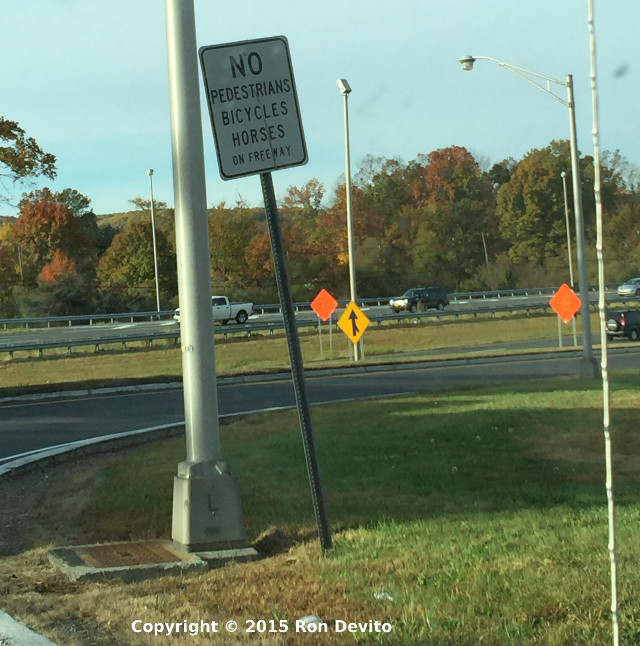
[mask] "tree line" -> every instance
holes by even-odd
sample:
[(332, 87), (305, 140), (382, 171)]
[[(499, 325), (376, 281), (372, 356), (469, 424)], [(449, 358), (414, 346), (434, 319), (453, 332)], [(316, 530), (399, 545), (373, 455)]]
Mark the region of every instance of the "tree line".
[[(569, 281), (566, 215), (572, 239), (574, 235), (570, 153), (568, 141), (552, 141), (546, 148), (530, 150), (521, 160), (507, 159), (488, 167), (461, 145), (430, 152), (408, 162), (371, 156), (364, 159), (353, 179), (352, 208), (358, 297), (397, 295), (412, 286), (441, 285), (452, 292), (556, 285)], [(6, 219), (0, 230), (0, 317), (35, 316), (104, 312), (156, 310), (151, 203), (139, 197), (130, 200), (135, 208), (124, 224), (117, 224), (114, 217), (94, 215), (89, 198), (70, 188), (56, 193), (46, 188), (23, 193), (17, 219)], [(349, 295), (345, 184), (339, 182), (329, 194), (315, 177), (301, 187), (289, 186), (279, 206), (294, 300), (311, 300), (323, 286), (340, 299)], [(264, 208), (251, 207), (240, 197), (234, 206), (220, 203), (208, 210), (213, 292), (263, 303), (278, 301)], [(601, 170), (607, 280), (616, 283), (640, 272), (640, 201), (636, 171), (616, 152), (604, 154)], [(44, 153), (15, 123), (0, 118), (0, 139), (10, 144), (0, 150), (0, 166), (13, 181), (40, 175), (55, 177), (55, 157)], [(162, 310), (178, 306), (174, 213), (164, 202), (155, 202), (156, 239)], [(594, 178), (593, 158), (582, 155), (580, 165), (589, 279), (596, 282)]]

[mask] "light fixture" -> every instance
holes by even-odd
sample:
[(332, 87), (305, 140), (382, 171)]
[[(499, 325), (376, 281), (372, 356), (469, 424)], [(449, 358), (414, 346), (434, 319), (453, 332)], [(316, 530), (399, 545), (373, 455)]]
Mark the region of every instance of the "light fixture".
[(473, 65), (476, 59), (472, 56), (468, 55), (460, 58), (459, 61), (464, 71), (470, 71), (473, 69)]
[(351, 88), (349, 84), (346, 79), (337, 79), (337, 84), (340, 90), (340, 92), (344, 95), (351, 93)]

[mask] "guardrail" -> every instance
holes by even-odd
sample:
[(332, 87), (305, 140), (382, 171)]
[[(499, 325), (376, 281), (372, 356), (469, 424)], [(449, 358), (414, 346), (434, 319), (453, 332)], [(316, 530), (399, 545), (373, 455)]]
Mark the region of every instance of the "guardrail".
[[(385, 322), (393, 321), (399, 324), (413, 320), (418, 321), (433, 319), (452, 319), (457, 320), (482, 317), (496, 318), (497, 314), (529, 315), (533, 313), (553, 313), (547, 302), (529, 303), (507, 303), (509, 296), (527, 296), (554, 293), (553, 287), (523, 290), (509, 290), (501, 292), (470, 292), (450, 295), (451, 300), (470, 300), (505, 297), (505, 303), (493, 304), (490, 308), (455, 310), (450, 309), (410, 313), (406, 312), (382, 314), (378, 313), (370, 318), (372, 325), (381, 325)], [(44, 356), (44, 350), (66, 348), (69, 355), (74, 348), (94, 346), (94, 352), (98, 352), (102, 346), (120, 344), (123, 352), (131, 342), (147, 342), (151, 347), (155, 341), (172, 340), (177, 344), (181, 333), (177, 328), (170, 332), (153, 332), (95, 338), (72, 339), (49, 341), (30, 341), (26, 338), (15, 343), (15, 334), (10, 344), (3, 344), (3, 338), (0, 334), (0, 353), (8, 353), (12, 359), (15, 352), (26, 351), (38, 351), (40, 357)], [(97, 322), (105, 322), (170, 319), (173, 314), (172, 310), (163, 312), (149, 312), (114, 314), (81, 315), (70, 317), (58, 317), (0, 320), (0, 325), (7, 322), (16, 323), (36, 322), (51, 328), (51, 323), (67, 322), (70, 327), (73, 322), (85, 321), (92, 325)], [(253, 321), (243, 325), (219, 326), (214, 327), (214, 334), (225, 337), (240, 335), (249, 336), (267, 331), (271, 335), (284, 327), (282, 321), (271, 322)], [(297, 321), (298, 328), (318, 327), (320, 320), (315, 317), (310, 319)], [(387, 297), (375, 299), (358, 299), (362, 305), (387, 305)], [(618, 304), (622, 305), (635, 297), (620, 298), (608, 302), (611, 306)], [(279, 311), (279, 305), (265, 305), (255, 309), (265, 311)], [(309, 308), (311, 303), (296, 303), (296, 310), (301, 311)], [(349, 301), (343, 300), (339, 305), (346, 306)], [(596, 304), (592, 302), (590, 307), (595, 308)], [(333, 322), (337, 327), (337, 317)]]
[[(535, 295), (552, 295), (557, 291), (558, 287), (534, 287), (530, 288), (503, 290), (477, 291), (450, 293), (449, 298), (451, 302), (474, 300), (485, 300), (489, 298), (496, 298), (525, 297)], [(392, 298), (397, 298), (399, 294), (372, 298), (357, 298), (358, 304), (367, 305), (387, 305)], [(273, 311), (280, 312), (280, 304), (272, 304), (254, 305), (254, 311), (262, 313)], [(296, 311), (311, 310), (311, 302), (296, 302), (294, 305)], [(618, 283), (605, 285), (605, 290), (617, 289)], [(338, 299), (339, 306), (345, 306), (349, 303), (349, 299)], [(598, 285), (589, 285), (589, 292), (598, 292)]]
[[(10, 359), (14, 359), (14, 352), (38, 351), (38, 356), (43, 357), (46, 349), (66, 348), (68, 355), (72, 354), (73, 348), (88, 347), (93, 346), (96, 353), (100, 351), (101, 347), (112, 345), (120, 345), (123, 352), (127, 350), (130, 343), (146, 342), (150, 348), (154, 342), (172, 340), (177, 344), (180, 338), (180, 331), (176, 325), (176, 329), (168, 332), (155, 332), (132, 334), (125, 336), (107, 336), (99, 338), (70, 339), (46, 341), (31, 341), (27, 338), (15, 341), (15, 334), (10, 345), (2, 345), (2, 339), (0, 335), (0, 353), (9, 353)], [(491, 308), (455, 310), (449, 309), (410, 313), (410, 312), (379, 314), (370, 317), (371, 325), (379, 326), (386, 322), (407, 323), (411, 321), (425, 323), (431, 320), (453, 320), (476, 319), (480, 317), (496, 318), (498, 314), (524, 315), (528, 316), (534, 313), (545, 313), (554, 314), (546, 301), (537, 303), (508, 303), (492, 305)], [(243, 325), (215, 326), (214, 335), (223, 337), (243, 335), (247, 337), (267, 332), (271, 335), (284, 328), (283, 321), (270, 322), (254, 321)], [(318, 328), (321, 321), (317, 317), (297, 321), (298, 328)], [(331, 323), (337, 327), (337, 319), (333, 319)]]
[[(92, 325), (100, 323), (113, 323), (124, 320), (132, 322), (144, 320), (165, 320), (173, 318), (174, 310), (161, 311), (91, 314), (61, 316), (0, 319), (0, 327), (6, 331), (10, 327), (45, 327), (49, 328), (58, 323), (65, 323), (70, 327), (75, 324), (85, 324)], [(536, 295), (552, 295), (558, 287), (523, 288), (522, 289), (451, 293), (449, 297), (452, 302), (477, 299), (518, 297)], [(358, 303), (364, 305), (386, 305), (396, 295), (371, 298), (358, 298)], [(254, 305), (254, 311), (259, 313), (274, 312), (279, 312), (281, 308), (280, 303), (270, 304)], [(297, 312), (311, 309), (311, 302), (298, 302), (293, 304)], [(338, 300), (340, 306), (347, 306), (349, 299)], [(597, 285), (589, 285), (589, 291), (597, 291)], [(615, 288), (618, 284), (606, 285), (607, 289)]]
[(20, 327), (25, 327), (28, 329), (33, 326), (50, 328), (54, 323), (66, 323), (70, 327), (74, 324), (84, 324), (93, 325), (97, 323), (104, 323), (108, 322), (113, 324), (117, 321), (126, 320), (133, 322), (137, 320), (158, 320), (171, 318), (174, 314), (174, 310), (169, 311), (153, 312), (117, 313), (60, 316), (2, 319), (0, 319), (0, 325), (5, 330), (9, 329), (9, 326)]

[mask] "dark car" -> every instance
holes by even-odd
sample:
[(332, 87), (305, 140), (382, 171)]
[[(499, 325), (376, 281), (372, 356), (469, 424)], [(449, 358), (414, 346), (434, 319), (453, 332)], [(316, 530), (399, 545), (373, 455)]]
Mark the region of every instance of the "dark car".
[(402, 296), (391, 299), (389, 304), (391, 309), (396, 313), (403, 311), (414, 312), (431, 308), (442, 310), (449, 304), (448, 294), (444, 288), (436, 286), (419, 288), (412, 288), (406, 291)]
[(617, 337), (625, 337), (633, 341), (640, 340), (640, 311), (636, 310), (620, 310), (609, 313), (607, 319), (607, 336), (608, 340), (612, 340)]

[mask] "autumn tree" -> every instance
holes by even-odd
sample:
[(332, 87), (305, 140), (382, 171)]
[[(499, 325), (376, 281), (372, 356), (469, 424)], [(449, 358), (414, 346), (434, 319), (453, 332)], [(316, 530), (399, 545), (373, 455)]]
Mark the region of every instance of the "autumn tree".
[(43, 266), (38, 278), (38, 289), (22, 294), (20, 300), (23, 310), (26, 306), (28, 312), (41, 316), (55, 316), (85, 314), (95, 311), (92, 284), (79, 269), (75, 261), (62, 251), (57, 250), (53, 254), (52, 260)]
[(419, 212), (413, 211), (412, 227), (413, 245), (411, 249), (414, 271), (425, 278), (420, 282), (441, 283), (451, 289), (458, 289), (475, 274), (485, 261), (483, 237), (494, 237), (496, 226), (492, 218), (492, 184), (471, 153), (464, 147), (455, 146), (430, 152), (424, 159), (425, 163), (421, 171), (414, 179), (412, 189)]
[(13, 233), (14, 222), (6, 222), (0, 226), (0, 247), (3, 251), (0, 255), (0, 280), (5, 286), (16, 285), (20, 283), (21, 250), (19, 246), (14, 242)]
[(16, 313), (12, 303), (12, 296), (14, 287), (20, 284), (20, 278), (18, 261), (16, 252), (13, 245), (2, 240), (2, 233), (7, 226), (6, 223), (0, 230), (0, 317), (7, 317), (12, 316)]
[(94, 244), (83, 229), (80, 219), (74, 215), (68, 207), (58, 202), (42, 199), (35, 201), (22, 199), (19, 215), (11, 230), (12, 242), (21, 249), (25, 286), (35, 286), (36, 279), (45, 264), (51, 261), (56, 251), (62, 251), (83, 267), (92, 264)]
[(312, 178), (301, 187), (289, 186), (284, 196), (281, 201), (281, 206), (286, 209), (289, 208), (299, 208), (308, 216), (314, 216), (319, 212), (325, 191), (324, 186), (317, 178)]
[[(151, 200), (144, 199), (138, 196), (128, 201), (132, 204), (138, 209), (144, 211), (151, 211)], [(154, 203), (154, 210), (163, 210), (167, 208), (167, 203), (163, 201), (159, 201), (154, 198), (153, 205)]]
[(301, 187), (290, 186), (280, 204), (281, 223), (292, 289), (295, 298), (299, 300), (310, 300), (318, 292), (320, 287), (333, 287), (332, 248), (325, 229), (321, 223), (324, 185), (314, 178)]
[[(385, 216), (378, 212), (369, 193), (361, 184), (351, 186), (351, 208), (353, 228), (353, 237), (357, 275), (358, 291), (359, 296), (371, 295), (378, 283), (377, 274), (382, 271), (378, 251), (383, 241)], [(322, 279), (322, 287), (333, 287), (341, 297), (347, 297), (349, 293), (349, 266), (346, 185), (342, 184), (336, 188), (332, 205), (319, 214), (317, 236), (319, 243), (318, 250), (327, 256), (328, 263)]]
[[(24, 193), (19, 204), (20, 209), (26, 203), (44, 201), (62, 204), (70, 209), (73, 215), (79, 219), (83, 230), (88, 238), (92, 241), (97, 250), (101, 249), (103, 235), (98, 226), (96, 217), (91, 208), (91, 200), (86, 196), (75, 189), (69, 188), (64, 189), (61, 191), (53, 192), (47, 187), (34, 190), (28, 193)], [(102, 251), (106, 248), (107, 244)]]
[(496, 192), (504, 184), (509, 181), (513, 172), (517, 166), (517, 162), (511, 157), (500, 162), (493, 164), (491, 168), (486, 172), (486, 176)]
[[(6, 189), (3, 179), (15, 183), (30, 178), (43, 176), (53, 179), (56, 175), (55, 156), (44, 152), (33, 138), (27, 136), (25, 131), (15, 122), (0, 116), (0, 184)], [(0, 194), (0, 200), (7, 201), (9, 197)]]
[(81, 218), (88, 214), (91, 211), (90, 206), (91, 200), (87, 197), (80, 193), (75, 189), (67, 188), (61, 191), (53, 192), (47, 187), (36, 189), (28, 193), (24, 193), (19, 204), (20, 207), (29, 202), (38, 202), (42, 201), (59, 203), (65, 205), (76, 217)]
[(276, 301), (278, 297), (277, 287), (275, 280), (275, 272), (271, 248), (270, 237), (265, 225), (258, 232), (253, 235), (246, 248), (244, 257), (246, 262), (249, 278), (249, 282), (244, 291), (248, 294), (257, 293), (263, 299), (270, 301)]
[(65, 253), (58, 250), (54, 252), (52, 260), (43, 267), (39, 276), (39, 282), (51, 285), (58, 285), (63, 282), (71, 279), (76, 275), (78, 270), (75, 262)]
[[(627, 203), (630, 193), (626, 178), (629, 174), (630, 165), (628, 161), (620, 155), (619, 151), (604, 151), (601, 156), (600, 173), (600, 196), (603, 212), (609, 216), (615, 213), (620, 205)], [(585, 227), (585, 233), (588, 241), (595, 242), (596, 235), (595, 224), (595, 200), (594, 187), (595, 175), (594, 160), (592, 156), (586, 156), (580, 159), (583, 212)]]

